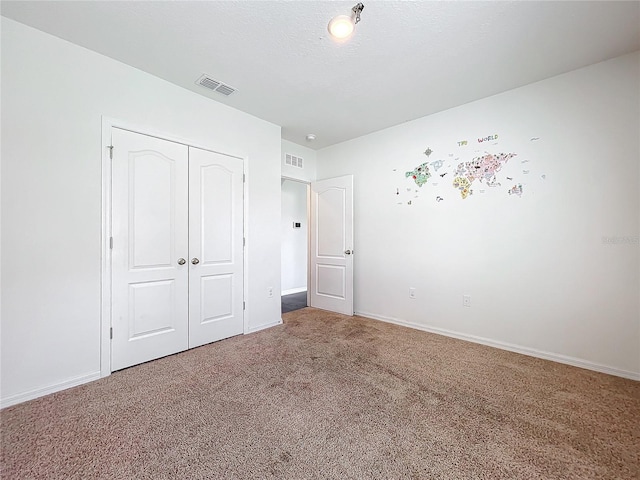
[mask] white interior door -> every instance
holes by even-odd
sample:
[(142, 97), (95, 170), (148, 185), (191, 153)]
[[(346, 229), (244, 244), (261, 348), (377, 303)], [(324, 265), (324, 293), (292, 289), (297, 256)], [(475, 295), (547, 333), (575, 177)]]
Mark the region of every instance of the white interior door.
[(243, 161), (237, 158), (191, 147), (189, 147), (189, 277), (190, 289), (189, 312), (189, 347), (191, 348), (243, 333)]
[(310, 294), (310, 306), (353, 316), (353, 175), (348, 175), (311, 183), (311, 211)]
[(188, 286), (189, 264), (179, 259), (188, 259), (188, 146), (115, 128), (112, 132), (113, 157), (112, 164), (112, 316), (111, 369), (116, 370), (188, 349)]

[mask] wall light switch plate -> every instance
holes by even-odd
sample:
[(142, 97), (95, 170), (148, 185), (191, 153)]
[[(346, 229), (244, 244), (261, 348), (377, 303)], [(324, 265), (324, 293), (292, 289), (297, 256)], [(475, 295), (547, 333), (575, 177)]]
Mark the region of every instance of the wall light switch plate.
[(467, 307), (471, 307), (471, 296), (469, 295), (463, 295), (463, 306)]
[(416, 298), (416, 289), (414, 287), (410, 287), (409, 290), (409, 298), (414, 299)]

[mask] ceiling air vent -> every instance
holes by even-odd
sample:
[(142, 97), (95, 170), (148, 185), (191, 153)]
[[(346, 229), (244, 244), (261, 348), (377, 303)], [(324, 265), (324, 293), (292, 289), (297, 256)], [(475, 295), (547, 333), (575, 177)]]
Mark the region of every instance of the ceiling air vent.
[(303, 158), (295, 156), (290, 154), (286, 154), (285, 159), (285, 164), (291, 166), (299, 168), (303, 168)]
[(217, 92), (226, 96), (230, 95), (236, 91), (236, 89), (221, 82), (214, 79), (207, 75), (202, 75), (195, 83), (204, 87)]
[(220, 86), (216, 88), (217, 92), (222, 94), (228, 96), (235, 92), (235, 89), (227, 85), (223, 84), (220, 85)]

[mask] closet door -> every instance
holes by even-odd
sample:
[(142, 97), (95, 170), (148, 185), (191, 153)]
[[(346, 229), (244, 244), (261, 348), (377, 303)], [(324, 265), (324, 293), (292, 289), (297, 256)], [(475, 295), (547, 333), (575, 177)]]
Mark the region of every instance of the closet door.
[(243, 333), (243, 163), (241, 159), (200, 149), (189, 147), (189, 289), (189, 347), (191, 348)]
[(112, 370), (116, 370), (188, 349), (188, 279), (190, 263), (188, 263), (188, 147), (183, 145), (152, 137), (114, 128), (112, 132), (113, 157), (112, 164), (112, 329)]

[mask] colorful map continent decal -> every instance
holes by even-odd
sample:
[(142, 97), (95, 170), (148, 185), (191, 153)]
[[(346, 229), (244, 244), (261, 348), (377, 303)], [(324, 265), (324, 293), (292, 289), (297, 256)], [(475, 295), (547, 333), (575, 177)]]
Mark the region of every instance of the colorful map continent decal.
[(443, 166), (444, 162), (444, 160), (437, 160), (429, 163), (434, 168), (436, 172)]
[(467, 177), (459, 176), (455, 176), (453, 183), (453, 187), (459, 190), (463, 199), (466, 199), (472, 192), (471, 188), (470, 190), (471, 183)]
[(460, 163), (457, 168), (454, 174), (453, 187), (459, 190), (463, 199), (467, 198), (473, 191), (471, 188), (473, 182), (477, 180), (491, 187), (500, 186), (496, 178), (496, 173), (500, 171), (503, 165), (516, 155), (515, 153), (500, 153), (495, 155), (487, 153), (486, 155), (479, 157), (475, 157), (472, 161)]
[(417, 167), (412, 171), (406, 172), (405, 176), (408, 178), (411, 177), (415, 182), (417, 186), (422, 187), (428, 180), (431, 176), (431, 173), (429, 171), (428, 162), (426, 162)]

